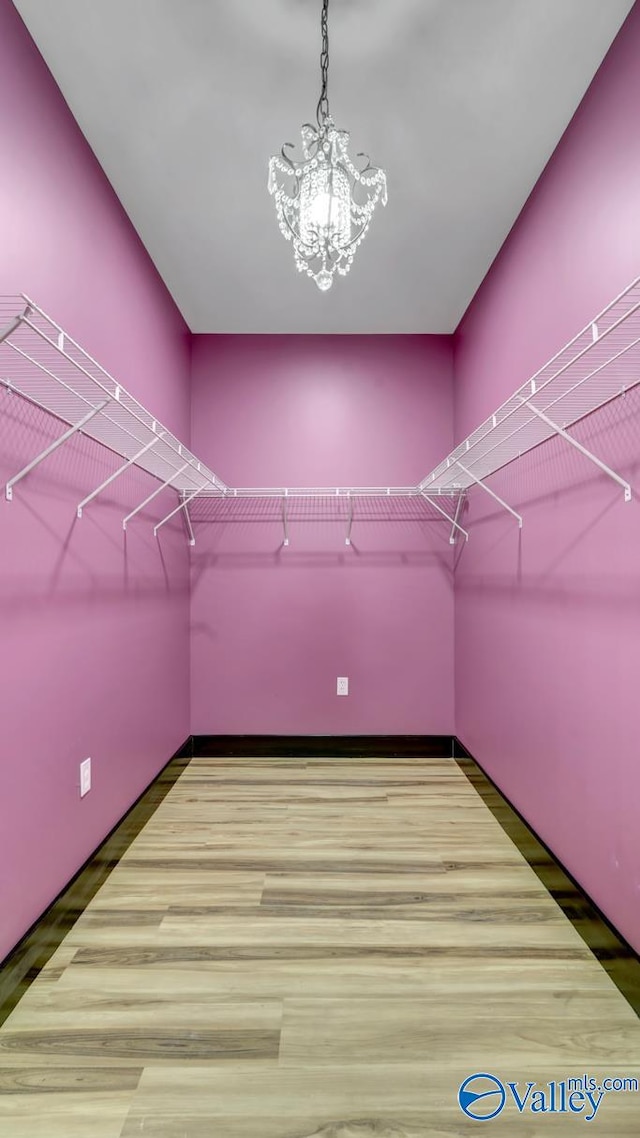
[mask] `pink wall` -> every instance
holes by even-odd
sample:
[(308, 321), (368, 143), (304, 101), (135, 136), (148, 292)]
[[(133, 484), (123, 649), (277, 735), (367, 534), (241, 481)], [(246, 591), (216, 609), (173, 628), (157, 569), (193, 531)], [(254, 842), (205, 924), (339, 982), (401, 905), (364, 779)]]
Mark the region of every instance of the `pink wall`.
[[(224, 503), (205, 510), (209, 521), (196, 523), (197, 544), (192, 561), (192, 732), (305, 734), (450, 733), (453, 729), (453, 586), (449, 528), (421, 503), (410, 503), (391, 523), (384, 521), (385, 503), (358, 506), (351, 549), (345, 546), (345, 520), (332, 520), (333, 502), (320, 514), (297, 506), (291, 525), (291, 545), (282, 549), (282, 524), (272, 506), (248, 506), (242, 522), (224, 522)], [(451, 345), (447, 339), (432, 337), (223, 337), (197, 337), (193, 357), (192, 441), (195, 451), (230, 485), (413, 485), (445, 454), (452, 437)], [(334, 691), (338, 674), (350, 677), (350, 696), (338, 699)]]
[[(129, 474), (77, 523), (74, 505), (117, 464), (95, 445), (78, 440), (21, 485), (12, 504), (0, 503), (0, 757), (0, 957), (9, 950), (189, 733), (450, 733), (453, 729), (453, 565), (447, 527), (418, 503), (397, 509), (390, 524), (382, 502), (358, 506), (350, 549), (333, 504), (322, 511), (293, 509), (290, 548), (283, 550), (281, 524), (268, 505), (246, 507), (242, 521), (229, 522), (220, 504), (198, 506), (191, 586), (191, 659), (189, 655), (189, 566), (181, 527), (169, 527), (156, 544), (147, 515), (122, 538), (121, 516), (151, 490), (146, 476)], [(526, 515), (523, 533), (476, 492), (470, 507), (472, 538), (459, 560), (456, 588), (457, 731), (467, 745), (620, 929), (640, 949), (640, 884), (638, 722), (640, 519), (637, 501), (625, 507), (617, 490), (562, 444), (551, 444), (494, 479), (496, 487)], [(189, 339), (186, 329), (9, 0), (0, 0), (1, 293), (28, 292), (183, 439), (189, 435)], [(438, 462), (453, 440), (452, 350), (447, 339), (431, 337), (198, 337), (193, 348), (192, 439), (194, 449), (231, 484), (412, 484)], [(463, 437), (638, 272), (640, 245), (640, 148), (634, 123), (640, 94), (640, 10), (636, 6), (455, 339), (457, 436)], [(638, 485), (640, 398), (635, 393), (582, 426), (579, 436)], [(9, 396), (0, 396), (0, 483), (57, 434), (56, 423)], [(94, 791), (81, 803), (77, 790), (78, 762), (89, 754), (94, 760)], [(350, 697), (335, 696), (336, 675), (350, 676)]]
[[(152, 537), (148, 516), (133, 525), (123, 542), (122, 515), (149, 493), (153, 483), (145, 475), (126, 476), (78, 522), (74, 520), (75, 504), (117, 466), (117, 459), (85, 440), (67, 446), (17, 487), (13, 504), (0, 501), (0, 756), (3, 770), (0, 800), (0, 958), (14, 945), (188, 734), (188, 557), (184, 536), (177, 527), (158, 545)], [(3, 173), (0, 185), (0, 293), (27, 292), (168, 425), (186, 439), (189, 428), (188, 398), (189, 340), (187, 330), (9, 0), (0, 0), (0, 151)], [(63, 429), (15, 397), (0, 394), (0, 485)], [(81, 803), (77, 789), (79, 760), (90, 755), (94, 765), (94, 789)]]
[[(471, 539), (458, 565), (456, 585), (456, 714), (458, 735), (620, 930), (640, 950), (640, 794), (638, 677), (640, 673), (640, 503), (624, 504), (618, 488), (563, 442), (553, 442), (493, 478), (492, 486), (525, 516), (523, 533), (478, 490), (471, 495)], [(459, 441), (640, 272), (640, 138), (636, 124), (640, 93), (640, 6), (635, 6), (457, 334), (456, 348), (456, 437)], [(575, 434), (640, 489), (640, 399), (637, 392), (586, 421)]]

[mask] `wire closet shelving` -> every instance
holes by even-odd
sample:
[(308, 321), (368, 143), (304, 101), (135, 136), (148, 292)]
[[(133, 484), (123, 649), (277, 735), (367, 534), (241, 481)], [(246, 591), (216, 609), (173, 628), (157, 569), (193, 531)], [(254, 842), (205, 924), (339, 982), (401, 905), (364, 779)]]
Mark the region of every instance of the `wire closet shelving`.
[(60, 327), (24, 294), (17, 297), (0, 297), (0, 386), (54, 416), (69, 427), (58, 439), (33, 459), (5, 484), (5, 497), (12, 501), (15, 486), (41, 462), (78, 432), (101, 444), (125, 460), (125, 464), (77, 505), (77, 513), (80, 518), (84, 509), (125, 470), (134, 465), (152, 475), (161, 485), (123, 521), (123, 526), (165, 487), (173, 487), (181, 494), (191, 495), (206, 488), (226, 489), (224, 484)]
[(497, 495), (486, 481), (494, 473), (554, 436), (562, 437), (622, 487), (626, 501), (631, 499), (631, 485), (569, 434), (567, 429), (640, 383), (640, 281), (639, 277), (416, 486), (356, 487), (229, 487), (115, 380), (58, 325), (25, 295), (0, 298), (0, 386), (57, 418), (67, 429), (45, 450), (33, 458), (5, 484), (5, 497), (11, 502), (15, 485), (77, 432), (86, 435), (124, 460), (122, 465), (77, 505), (77, 516), (129, 467), (135, 466), (147, 472), (160, 484), (123, 519), (123, 528), (165, 488), (177, 492), (178, 504), (153, 527), (155, 534), (179, 512), (184, 517), (191, 545), (196, 543), (188, 507), (198, 499), (226, 499), (225, 520), (233, 519), (233, 502), (270, 499), (280, 501), (285, 546), (289, 544), (289, 504), (297, 500), (345, 502), (347, 529), (345, 544), (350, 545), (355, 503), (367, 499), (383, 499), (388, 503), (409, 499), (424, 500), (451, 526), (449, 542), (470, 536), (459, 522), (467, 491), (477, 484), (522, 524), (522, 517)]
[[(626, 502), (632, 497), (631, 485), (568, 433), (568, 428), (640, 384), (640, 277), (613, 301), (449, 455), (420, 484), (420, 490), (466, 490), (478, 484), (491, 493), (484, 481), (508, 464), (555, 436), (563, 438), (622, 487)], [(494, 495), (517, 519), (521, 527), (523, 518)]]

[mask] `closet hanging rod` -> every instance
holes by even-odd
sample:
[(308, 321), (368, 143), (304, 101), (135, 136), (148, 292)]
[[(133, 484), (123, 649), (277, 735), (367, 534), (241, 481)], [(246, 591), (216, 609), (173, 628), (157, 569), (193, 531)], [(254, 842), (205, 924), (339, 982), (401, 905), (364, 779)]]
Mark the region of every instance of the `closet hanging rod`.
[(460, 493), (459, 488), (448, 488), (430, 487), (423, 491), (417, 486), (403, 487), (399, 486), (381, 487), (357, 487), (341, 486), (334, 487), (228, 487), (225, 492), (215, 489), (205, 489), (198, 494), (199, 498), (215, 498), (228, 500), (236, 498), (253, 499), (264, 498), (329, 499), (333, 498), (346, 499), (353, 497), (373, 497), (377, 498), (400, 497), (442, 496), (457, 497)]

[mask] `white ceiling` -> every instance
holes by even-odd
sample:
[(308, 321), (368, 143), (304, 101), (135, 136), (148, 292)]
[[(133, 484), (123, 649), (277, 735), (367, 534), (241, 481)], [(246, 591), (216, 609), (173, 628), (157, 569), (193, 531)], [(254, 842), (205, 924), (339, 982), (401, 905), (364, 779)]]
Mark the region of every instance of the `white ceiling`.
[(319, 0), (14, 0), (80, 125), (193, 332), (453, 332), (568, 123), (634, 0), (332, 0), (330, 93), (333, 118), (352, 133), (353, 151), (364, 150), (389, 174), (389, 206), (379, 210), (349, 276), (324, 295), (294, 268), (291, 246), (280, 236), (267, 186), (267, 160), (286, 141), (298, 141), (300, 124), (313, 118), (319, 91)]

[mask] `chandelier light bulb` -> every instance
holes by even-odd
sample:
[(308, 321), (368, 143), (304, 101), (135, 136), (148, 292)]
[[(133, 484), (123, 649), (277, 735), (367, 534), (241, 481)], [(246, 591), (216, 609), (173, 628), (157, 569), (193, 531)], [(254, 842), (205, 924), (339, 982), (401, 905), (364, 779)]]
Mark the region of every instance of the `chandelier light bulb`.
[(322, 51), (321, 62), (322, 88), (316, 114), (317, 125), (304, 124), (302, 128), (302, 158), (297, 160), (286, 152), (294, 149), (293, 144), (285, 142), (280, 154), (270, 158), (268, 188), (275, 200), (277, 218), (283, 237), (293, 243), (294, 257), (298, 270), (313, 278), (321, 292), (330, 289), (336, 272), (343, 276), (349, 271), (357, 249), (366, 235), (376, 206), (380, 202), (387, 205), (387, 185), (384, 171), (371, 165), (366, 155), (357, 155), (364, 161), (358, 169), (348, 154), (349, 133), (337, 128), (329, 112), (328, 91), (329, 46), (328, 41), (328, 0), (322, 0)]
[(323, 248), (332, 245), (339, 249), (348, 247), (351, 239), (351, 189), (348, 175), (338, 167), (334, 169), (326, 162), (304, 174), (301, 182), (299, 200), (299, 225), (301, 242), (308, 247), (312, 247), (316, 242)]

